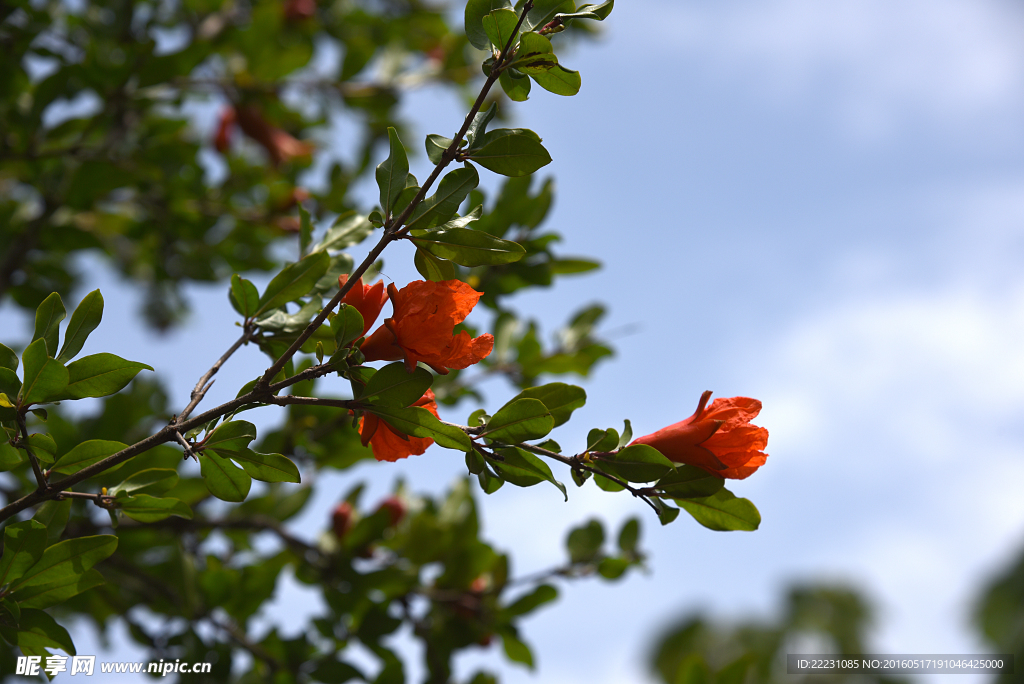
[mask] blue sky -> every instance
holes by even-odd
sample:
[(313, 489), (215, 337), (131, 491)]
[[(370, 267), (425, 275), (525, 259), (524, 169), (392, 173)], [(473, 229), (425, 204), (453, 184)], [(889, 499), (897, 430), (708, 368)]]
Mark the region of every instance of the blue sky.
[[(525, 636), (535, 648), (539, 674), (504, 665), (503, 682), (642, 682), (644, 646), (663, 623), (697, 607), (726, 618), (771, 613), (792, 580), (827, 579), (856, 583), (878, 604), (877, 653), (981, 653), (969, 626), (969, 607), (983, 581), (1015, 555), (1024, 540), (1024, 423), (1024, 153), (1024, 9), (996, 0), (691, 1), (637, 0), (617, 5), (599, 42), (577, 46), (561, 59), (584, 74), (581, 94), (565, 99), (537, 90), (529, 102), (513, 106), (517, 124), (538, 131), (552, 155), (559, 193), (548, 226), (565, 234), (564, 253), (597, 256), (604, 270), (516, 300), (516, 306), (552, 329), (581, 304), (597, 299), (609, 304), (608, 330), (636, 324), (636, 332), (615, 340), (619, 354), (584, 384), (591, 400), (555, 437), (567, 448), (581, 445), (586, 429), (632, 422), (639, 435), (690, 416), (702, 391), (758, 397), (766, 407), (757, 422), (770, 430), (768, 465), (731, 489), (759, 505), (764, 523), (755, 533), (713, 533), (686, 519), (662, 529), (643, 504), (589, 487), (571, 491), (568, 505), (553, 488), (503, 489), (483, 502), (487, 538), (512, 552), (521, 575), (562, 562), (565, 529), (595, 516), (616, 529), (627, 516), (641, 516), (651, 572), (612, 586), (595, 579), (564, 586), (560, 602), (526, 622)], [(120, 327), (113, 303), (123, 302), (125, 324), (137, 298), (100, 273), (108, 315), (87, 351), (112, 351), (167, 371), (179, 405), (200, 373), (237, 335), (223, 290), (193, 290), (200, 307), (187, 329), (162, 339)], [(368, 464), (356, 470), (382, 495), (400, 475), (420, 489), (439, 492), (465, 469), (456, 455), (436, 448), (400, 464)], [(412, 94), (406, 110), (417, 131), (412, 148), (428, 133), (452, 134), (462, 119), (455, 99), (427, 90)], [(209, 402), (228, 397), (267, 365), (255, 350), (244, 350), (225, 368)], [(272, 617), (297, 630), (306, 595), (285, 579)], [(401, 249), (387, 255), (385, 273), (399, 283), (418, 278)], [(337, 478), (337, 490), (322, 492), (319, 517), (353, 478)], [(489, 387), (492, 407), (509, 394), (498, 384)], [(325, 516), (301, 521), (301, 529), (323, 529)], [(495, 649), (462, 665), (500, 661)]]

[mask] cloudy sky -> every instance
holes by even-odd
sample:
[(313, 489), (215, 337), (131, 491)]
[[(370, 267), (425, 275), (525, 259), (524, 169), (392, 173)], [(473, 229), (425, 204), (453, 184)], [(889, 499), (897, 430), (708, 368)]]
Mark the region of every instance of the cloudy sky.
[[(584, 75), (581, 95), (564, 99), (536, 89), (530, 102), (515, 106), (516, 122), (539, 132), (552, 154), (559, 195), (549, 226), (565, 234), (564, 253), (598, 256), (604, 270), (514, 302), (550, 330), (581, 304), (597, 299), (611, 306), (606, 328), (636, 330), (615, 340), (619, 354), (584, 384), (591, 401), (555, 436), (566, 448), (581, 447), (586, 428), (619, 426), (628, 417), (641, 435), (691, 415), (701, 391), (758, 397), (766, 407), (757, 422), (770, 430), (769, 461), (756, 475), (731, 488), (759, 505), (764, 524), (756, 533), (714, 533), (686, 519), (662, 529), (643, 504), (590, 487), (571, 491), (568, 505), (553, 488), (503, 489), (483, 503), (486, 534), (493, 543), (512, 552), (520, 575), (563, 562), (563, 530), (596, 516), (615, 529), (630, 515), (641, 516), (651, 572), (612, 586), (595, 579), (563, 586), (562, 601), (527, 622), (524, 635), (535, 648), (539, 673), (503, 666), (504, 682), (642, 682), (645, 646), (666, 622), (697, 608), (728, 619), (773, 613), (787, 584), (800, 580), (841, 580), (860, 586), (879, 608), (874, 650), (885, 653), (982, 653), (969, 624), (969, 610), (982, 582), (1015, 556), (1024, 540), (1024, 423), (1024, 226), (1024, 9), (1001, 0), (720, 0), (635, 0), (617, 5), (602, 40), (574, 49), (561, 60)], [(167, 370), (178, 367), (172, 386), (181, 405), (197, 376), (236, 336), (223, 291), (194, 290), (202, 310), (185, 330), (165, 339), (108, 328), (107, 349)], [(433, 450), (401, 464), (360, 466), (381, 494), (401, 475), (425, 491), (442, 491), (465, 468), (451, 452)], [(453, 98), (422, 90), (409, 99), (409, 119), (423, 122), (417, 134), (454, 132), (462, 118)], [(218, 390), (227, 398), (266, 363), (249, 349), (223, 371)], [(304, 621), (294, 606), (316, 607), (287, 579), (272, 616), (294, 630)], [(398, 283), (417, 277), (399, 250), (384, 271)], [(109, 302), (136, 300), (102, 275), (95, 276)], [(465, 659), (462, 669), (501, 660), (496, 650)], [(490, 388), (495, 407), (508, 393), (497, 384)], [(338, 496), (325, 491), (318, 516)], [(321, 529), (326, 521), (309, 518), (303, 529)]]

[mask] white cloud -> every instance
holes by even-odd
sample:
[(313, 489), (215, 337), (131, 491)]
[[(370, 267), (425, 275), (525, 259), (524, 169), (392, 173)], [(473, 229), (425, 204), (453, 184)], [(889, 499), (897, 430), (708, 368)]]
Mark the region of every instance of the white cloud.
[(675, 55), (687, 56), (685, 66), (713, 70), (714, 79), (751, 78), (762, 86), (762, 95), (782, 102), (809, 96), (829, 102), (849, 132), (870, 140), (924, 119), (944, 126), (1000, 112), (1008, 105), (1019, 109), (1024, 83), (1024, 45), (1019, 38), (1024, 16), (1019, 6), (998, 0), (845, 0), (823, 3), (812, 0), (779, 0), (772, 2), (654, 3), (643, 12), (644, 20), (631, 29), (658, 34), (662, 46)]

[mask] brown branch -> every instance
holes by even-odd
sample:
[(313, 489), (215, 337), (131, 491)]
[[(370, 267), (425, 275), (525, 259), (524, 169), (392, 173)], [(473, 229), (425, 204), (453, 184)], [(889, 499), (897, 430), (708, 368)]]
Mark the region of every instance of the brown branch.
[(294, 536), (278, 521), (267, 516), (256, 515), (242, 519), (195, 519), (189, 520), (178, 518), (171, 518), (149, 523), (142, 523), (126, 520), (121, 522), (120, 527), (126, 529), (142, 529), (163, 528), (178, 532), (187, 532), (208, 529), (228, 529), (272, 532), (282, 540), (288, 546), (300, 552), (304, 557), (310, 554), (321, 556), (320, 549)]
[(250, 341), (254, 332), (254, 328), (251, 322), (246, 321), (245, 330), (242, 335), (213, 365), (198, 381), (190, 396), (190, 402), (175, 419), (174, 423), (179, 424), (188, 417), (195, 408), (203, 399), (213, 383), (213, 377), (230, 357), (242, 346)]
[(282, 406), (289, 405), (322, 406), (332, 407), (351, 410), (363, 408), (363, 404), (357, 401), (351, 400), (329, 399), (289, 395), (285, 396), (276, 396), (268, 398), (265, 403)]
[[(499, 55), (459, 132), (415, 197), (400, 215), (386, 224), (382, 237), (337, 293), (280, 357), (264, 373), (251, 391), (193, 418), (182, 420), (180, 416), (171, 424), (150, 436), (57, 482), (52, 483), (0, 509), (0, 522), (27, 508), (48, 499), (55, 498), (58, 493), (156, 446), (176, 439), (176, 435), (249, 405), (270, 403), (274, 394), (284, 388), (303, 380), (333, 372), (329, 363), (313, 367), (275, 384), (269, 383), (322, 324), (390, 242), (400, 237), (398, 230), (422, 201), (430, 187), (444, 169), (456, 156), (460, 143), (483, 104), (488, 93), (511, 55), (511, 47), (516, 34), (533, 6), (533, 0), (527, 0), (515, 30)], [(244, 342), (241, 338), (221, 359), (225, 359)], [(198, 402), (195, 395), (187, 408), (190, 412)], [(199, 401), (208, 388), (208, 384), (203, 387), (201, 379)], [(210, 377), (220, 367), (216, 363), (209, 373)]]
[(595, 476), (601, 476), (617, 484), (630, 492), (634, 497), (642, 499), (646, 503), (657, 513), (658, 509), (646, 494), (647, 488), (635, 488), (625, 481), (586, 464), (582, 462), (582, 455), (577, 455), (573, 457), (567, 457), (556, 452), (528, 444), (520, 443), (512, 446), (559, 461), (577, 470), (584, 470), (590, 472)]
[(34, 454), (31, 448), (24, 412), (18, 410), (16, 418), (21, 436), (20, 445), (27, 452), (37, 484), (37, 491), (45, 491), (47, 484), (47, 479), (42, 471), (37, 458)]

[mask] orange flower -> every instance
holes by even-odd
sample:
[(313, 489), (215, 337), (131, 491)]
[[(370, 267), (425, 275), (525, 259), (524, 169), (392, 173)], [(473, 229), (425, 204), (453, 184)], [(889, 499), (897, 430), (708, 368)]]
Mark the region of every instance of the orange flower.
[(674, 462), (697, 466), (721, 478), (744, 479), (766, 463), (767, 455), (763, 451), (767, 444), (768, 430), (749, 424), (761, 411), (761, 401), (741, 396), (717, 400), (706, 406), (712, 392), (708, 390), (702, 394), (696, 411), (690, 418), (634, 440), (631, 444), (645, 444), (653, 447)]
[[(364, 328), (361, 336), (365, 336), (379, 315), (387, 298), (382, 280), (371, 286), (367, 286), (362, 283), (362, 277), (359, 282), (353, 285), (352, 289), (347, 292), (342, 302), (355, 308), (362, 316), (364, 323)], [(341, 274), (338, 280), (340, 288), (347, 284), (348, 274)]]
[[(286, 132), (270, 124), (256, 107), (249, 105), (232, 108), (233, 115), (221, 114), (222, 127), (225, 121), (236, 121), (243, 132), (264, 147), (275, 167), (281, 162), (292, 158), (309, 156), (315, 148), (309, 143), (298, 140)], [(221, 138), (218, 130), (217, 144)]]
[[(408, 436), (398, 432), (382, 419), (372, 413), (365, 413), (360, 423), (360, 435), (363, 446), (370, 445), (376, 460), (393, 462), (411, 455), (421, 455), (433, 443), (433, 439)], [(412, 405), (425, 408), (437, 418), (438, 414), (434, 393), (429, 388), (424, 395)]]
[(290, 0), (285, 4), (284, 15), (287, 21), (300, 21), (315, 16), (317, 5), (315, 0)]
[(453, 336), (454, 327), (465, 319), (482, 295), (466, 284), (458, 280), (439, 281), (415, 281), (398, 291), (393, 284), (388, 286), (388, 293), (394, 309), (393, 316), (385, 320), (384, 325), (367, 338), (361, 347), (367, 361), (382, 360), (404, 360), (408, 371), (412, 372), (418, 362), (423, 362), (440, 374), (447, 374), (450, 368), (463, 369), (482, 360), (492, 351), (494, 341), (492, 335), (486, 334), (473, 338), (465, 331)]
[(217, 151), (224, 154), (230, 145), (232, 127), (236, 121), (236, 115), (234, 107), (227, 107), (221, 111), (218, 122), (218, 127), (214, 139), (214, 146)]

